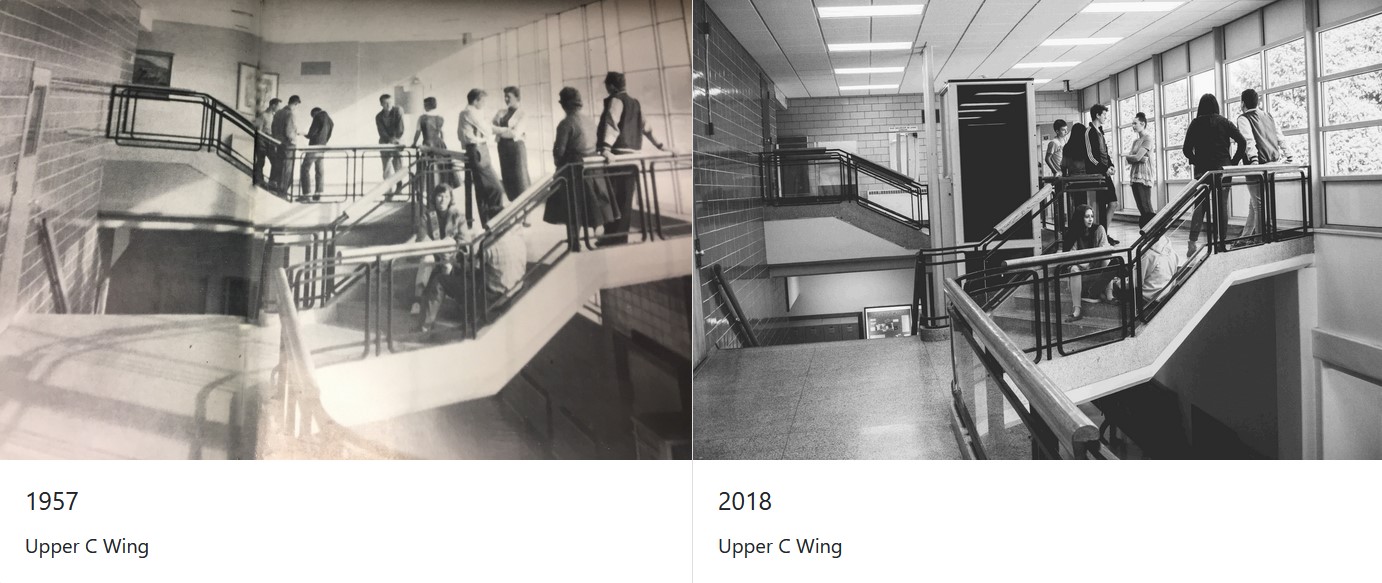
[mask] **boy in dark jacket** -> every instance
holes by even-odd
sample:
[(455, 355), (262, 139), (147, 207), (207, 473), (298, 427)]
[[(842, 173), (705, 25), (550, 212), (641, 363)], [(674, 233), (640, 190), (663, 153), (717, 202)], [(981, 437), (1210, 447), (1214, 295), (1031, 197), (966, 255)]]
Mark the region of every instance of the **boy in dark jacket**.
[[(1206, 172), (1221, 170), (1226, 166), (1244, 160), (1246, 155), (1246, 140), (1235, 124), (1220, 114), (1219, 105), (1214, 95), (1206, 94), (1201, 97), (1197, 111), (1197, 116), (1188, 127), (1184, 140), (1183, 153), (1192, 165), (1195, 179), (1200, 179)], [(1221, 241), (1227, 236), (1227, 222), (1229, 196), (1226, 188), (1214, 193), (1217, 232)], [(1207, 205), (1198, 205), (1193, 212), (1187, 254), (1187, 258), (1195, 255), (1199, 248), (1198, 238), (1207, 209)], [(1230, 142), (1237, 143), (1236, 156), (1230, 153)]]
[[(315, 174), (316, 184), (316, 189), (312, 197), (312, 201), (319, 201), (323, 190), (323, 184), (322, 153), (317, 151), (308, 151), (304, 156), (300, 179), (301, 195), (305, 198), (313, 185), (311, 172)], [(320, 146), (328, 144), (334, 127), (334, 123), (326, 111), (319, 108), (313, 108), (311, 112), (312, 122), (307, 135), (309, 146)]]

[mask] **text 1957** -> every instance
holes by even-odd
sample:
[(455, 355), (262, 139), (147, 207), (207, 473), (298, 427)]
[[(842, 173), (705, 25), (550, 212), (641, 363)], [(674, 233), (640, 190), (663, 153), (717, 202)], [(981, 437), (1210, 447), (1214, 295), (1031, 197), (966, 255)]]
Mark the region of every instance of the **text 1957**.
[(31, 510), (73, 510), (78, 493), (75, 490), (70, 492), (29, 492), (28, 497), (30, 502)]

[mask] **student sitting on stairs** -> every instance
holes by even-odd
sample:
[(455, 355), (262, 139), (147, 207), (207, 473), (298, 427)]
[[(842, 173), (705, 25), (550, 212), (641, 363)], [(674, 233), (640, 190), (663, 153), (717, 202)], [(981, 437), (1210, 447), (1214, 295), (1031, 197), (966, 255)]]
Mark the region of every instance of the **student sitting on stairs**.
[[(1072, 214), (1072, 220), (1064, 236), (1062, 252), (1111, 246), (1104, 226), (1095, 224), (1094, 210), (1088, 205), (1079, 205)], [(1097, 302), (1093, 294), (1102, 291), (1102, 299), (1107, 302), (1115, 301), (1114, 294), (1115, 270), (1105, 270), (1091, 276), (1073, 275), (1067, 279), (1070, 283), (1072, 311), (1065, 321), (1073, 322), (1083, 319), (1081, 301)], [(1109, 260), (1102, 259), (1085, 263), (1068, 266), (1067, 273), (1076, 273), (1100, 269), (1109, 266)], [(1091, 297), (1082, 297), (1087, 293)]]

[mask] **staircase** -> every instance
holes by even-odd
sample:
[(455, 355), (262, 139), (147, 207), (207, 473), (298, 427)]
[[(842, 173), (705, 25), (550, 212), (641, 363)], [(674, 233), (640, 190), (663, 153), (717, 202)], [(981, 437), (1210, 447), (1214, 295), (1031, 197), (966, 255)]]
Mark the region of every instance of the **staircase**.
[[(1115, 403), (1118, 391), (1150, 383), (1225, 293), (1235, 285), (1294, 271), (1313, 265), (1310, 171), (1306, 166), (1268, 165), (1232, 168), (1205, 174), (1164, 207), (1127, 246), (1090, 249), (1004, 260), (999, 266), (970, 272), (946, 282), (949, 316), (961, 319), (952, 326), (955, 422), (962, 449), (977, 457), (1004, 452), (1014, 454), (1013, 444), (1031, 442), (1034, 457), (1069, 459), (1116, 459), (1076, 403)], [(1083, 318), (1071, 322), (1071, 282), (1078, 276), (1087, 288), (1101, 275), (1118, 284), (1112, 301), (1081, 302)], [(1238, 221), (1228, 212), (1232, 186), (1256, 184), (1262, 191), (1261, 211), (1252, 223)], [(1197, 233), (1199, 245), (1187, 245)]]
[[(279, 309), (279, 321), (297, 329), (287, 336), (298, 337), (313, 363), (310, 374), (323, 418), (340, 427), (351, 427), (456, 403), (492, 396), (504, 387), (568, 321), (586, 309), (586, 301), (600, 290), (687, 276), (691, 246), (689, 224), (661, 214), (657, 194), (669, 180), (684, 178), (692, 160), (686, 157), (658, 156), (622, 159), (607, 167), (601, 160), (561, 168), (554, 176), (533, 186), (496, 216), (479, 237), (461, 242), (419, 242), (338, 250), (335, 255), (275, 270), (287, 288), (275, 295), (297, 298)], [(464, 289), (486, 284), (485, 250), (514, 238), (521, 238), (526, 255), (526, 273), (500, 298), (482, 294), (445, 300), (437, 326), (429, 335), (415, 332), (420, 316), (411, 313), (419, 270), (438, 268), (432, 260), (438, 253), (455, 253), (454, 274), (470, 274)], [(577, 208), (581, 190), (595, 176), (616, 171), (640, 173), (640, 195), (635, 198), (635, 217), (627, 244), (601, 245), (610, 236), (596, 234), (590, 224), (550, 225), (541, 221), (545, 206), (556, 197), (566, 197), (567, 208)], [(309, 274), (327, 274), (316, 292), (303, 290), (312, 284)], [(348, 244), (351, 236), (339, 235), (335, 241)], [(286, 344), (280, 353), (294, 354)], [(281, 334), (271, 327), (266, 334)]]
[(886, 167), (851, 153), (832, 149), (771, 150), (760, 154), (760, 167), (763, 173), (763, 197), (769, 206), (767, 217), (771, 220), (834, 217), (909, 249), (918, 249), (926, 247), (930, 237), (924, 229), (929, 223), (926, 185)]

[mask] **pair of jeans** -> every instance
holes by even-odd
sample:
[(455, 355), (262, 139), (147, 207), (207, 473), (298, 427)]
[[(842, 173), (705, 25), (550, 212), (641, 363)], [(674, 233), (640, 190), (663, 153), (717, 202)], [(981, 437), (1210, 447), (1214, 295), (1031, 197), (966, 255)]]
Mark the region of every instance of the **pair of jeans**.
[[(380, 152), (382, 166), (381, 179), (385, 179), (401, 170), (401, 153), (396, 150), (385, 150)], [(398, 194), (402, 192), (402, 185), (393, 188), (393, 194)]]
[(1134, 200), (1139, 211), (1139, 228), (1144, 227), (1154, 218), (1155, 213), (1152, 209), (1151, 196), (1151, 185), (1134, 182), (1130, 184), (1134, 196)]
[[(300, 196), (306, 196), (310, 193), (320, 197), (323, 191), (323, 164), (322, 153), (318, 152), (309, 152), (304, 155), (300, 178)], [(313, 177), (315, 177), (315, 192), (309, 192), (313, 190)]]
[(488, 148), (483, 144), (472, 144), (466, 146), (467, 164), (471, 172), (468, 178), (472, 183), (476, 202), (482, 223), (488, 226), (488, 221), (500, 212), (503, 208), (503, 194), (501, 181), (491, 164)]

